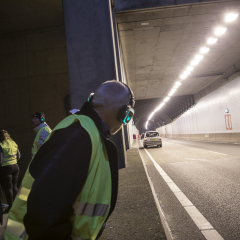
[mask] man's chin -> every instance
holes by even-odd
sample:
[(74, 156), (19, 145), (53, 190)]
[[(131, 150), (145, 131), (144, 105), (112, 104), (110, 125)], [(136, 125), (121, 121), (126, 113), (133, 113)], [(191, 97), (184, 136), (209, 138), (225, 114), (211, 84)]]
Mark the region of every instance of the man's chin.
[(121, 128), (120, 126), (120, 128), (116, 128), (110, 131), (111, 135), (115, 135)]

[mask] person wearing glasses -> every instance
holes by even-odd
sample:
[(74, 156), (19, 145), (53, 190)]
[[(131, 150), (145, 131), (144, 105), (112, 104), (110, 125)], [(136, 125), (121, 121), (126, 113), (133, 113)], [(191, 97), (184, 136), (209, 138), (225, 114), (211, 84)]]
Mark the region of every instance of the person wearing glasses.
[[(117, 81), (113, 80), (102, 83), (97, 89), (94, 94), (92, 93), (79, 111), (74, 114), (67, 117), (56, 126), (51, 133), (49, 138), (39, 150), (29, 167), (29, 171), (34, 181), (30, 192), (26, 193), (27, 211), (23, 219), (24, 226), (18, 223), (17, 220), (8, 224), (5, 233), (5, 240), (10, 239), (10, 234), (24, 239), (35, 240), (39, 239), (50, 240), (54, 239), (63, 240), (90, 239), (94, 240), (99, 238), (103, 230), (107, 220), (113, 211), (117, 200), (118, 184), (118, 158), (116, 146), (108, 139), (113, 135), (117, 133), (121, 128), (123, 124), (127, 124), (132, 118), (134, 113), (134, 97), (132, 91), (127, 85)], [(24, 214), (19, 211), (19, 215)]]
[(17, 194), (18, 190), (17, 185), (19, 173), (19, 167), (17, 163), (17, 162), (20, 158), (20, 152), (18, 148), (18, 146), (10, 137), (10, 136), (6, 130), (2, 130), (1, 132), (0, 130), (0, 183), (4, 190), (6, 197), (8, 205), (9, 205), (7, 209), (5, 209), (3, 213), (8, 213), (10, 208), (12, 207), (13, 201)]

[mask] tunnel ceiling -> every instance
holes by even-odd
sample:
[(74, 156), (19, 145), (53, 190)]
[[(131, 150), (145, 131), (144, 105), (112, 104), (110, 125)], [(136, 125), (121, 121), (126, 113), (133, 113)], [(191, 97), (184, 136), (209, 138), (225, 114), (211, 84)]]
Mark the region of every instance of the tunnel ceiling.
[[(123, 53), (127, 80), (134, 93), (137, 102), (134, 120), (137, 127), (140, 131), (145, 131), (145, 124), (148, 117), (159, 104), (168, 94), (183, 71), (198, 52), (201, 46), (206, 45), (206, 41), (208, 37), (213, 36), (214, 27), (223, 23), (224, 14), (230, 10), (234, 10), (240, 13), (240, 1), (215, 1), (155, 8), (126, 11), (116, 13), (120, 41)], [(210, 47), (210, 50), (188, 78), (182, 82), (181, 86), (170, 100), (149, 122), (149, 129), (154, 129), (172, 121), (194, 104), (193, 95), (197, 93), (219, 79), (226, 78), (231, 74), (240, 70), (240, 17), (236, 21), (227, 27), (227, 32), (219, 38), (215, 45)], [(183, 103), (187, 103), (187, 107)]]
[[(236, 11), (240, 11), (240, 1), (226, 1), (220, 2), (182, 5), (122, 12), (116, 13), (120, 40), (122, 47), (126, 73), (129, 85), (133, 89), (136, 99), (146, 99), (157, 98), (166, 96), (183, 71), (187, 66), (200, 48), (212, 34), (215, 26), (222, 23), (224, 14), (228, 9), (232, 9)], [(178, 96), (195, 94), (210, 84), (222, 75), (232, 66), (240, 61), (240, 21), (238, 17), (238, 20), (231, 24), (227, 31), (210, 50), (206, 56), (194, 70), (192, 75), (185, 80), (182, 87), (176, 93)]]

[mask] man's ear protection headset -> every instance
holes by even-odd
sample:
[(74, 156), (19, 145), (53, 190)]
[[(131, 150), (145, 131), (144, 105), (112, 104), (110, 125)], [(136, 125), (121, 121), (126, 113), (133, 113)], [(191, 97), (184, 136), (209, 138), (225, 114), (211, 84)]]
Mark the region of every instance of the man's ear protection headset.
[(40, 121), (43, 122), (44, 122), (44, 117), (41, 115)]
[[(117, 120), (125, 125), (131, 120), (134, 114), (134, 110), (133, 108), (135, 104), (135, 103), (132, 91), (125, 83), (121, 83), (123, 84), (128, 88), (131, 96), (130, 99), (129, 105), (123, 105), (120, 109), (117, 115)], [(88, 98), (87, 101), (87, 102), (91, 102), (93, 98), (94, 94), (95, 93), (91, 93)]]
[(43, 113), (41, 111), (40, 114), (40, 122), (44, 122), (45, 121), (45, 117)]
[(131, 96), (130, 95), (130, 100), (129, 105), (125, 105), (121, 107), (118, 113), (117, 117), (118, 121), (124, 124), (125, 125), (132, 119), (134, 114), (134, 110), (133, 108), (135, 104), (135, 103), (132, 91), (125, 83), (121, 83), (123, 84), (127, 87), (129, 91)]

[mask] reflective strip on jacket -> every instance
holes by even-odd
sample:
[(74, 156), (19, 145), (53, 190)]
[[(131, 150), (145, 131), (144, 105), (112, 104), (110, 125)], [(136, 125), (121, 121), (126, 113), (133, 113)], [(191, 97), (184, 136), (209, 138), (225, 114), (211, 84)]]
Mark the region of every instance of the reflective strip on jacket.
[[(111, 172), (107, 152), (98, 130), (92, 119), (83, 115), (71, 115), (66, 118), (57, 125), (49, 136), (49, 139), (56, 130), (65, 128), (78, 121), (80, 121), (81, 126), (88, 132), (92, 143), (92, 152), (87, 179), (83, 188), (76, 199), (73, 205), (74, 211), (73, 215), (71, 216), (72, 228), (72, 239), (90, 240), (94, 240), (98, 234), (109, 213), (111, 200), (111, 183)], [(29, 172), (27, 172), (24, 177), (24, 181), (18, 195), (18, 201), (15, 200), (9, 214), (9, 218), (5, 233), (5, 240), (27, 239), (27, 235), (23, 223), (23, 218), (26, 213), (26, 203), (24, 209), (18, 204), (21, 200), (26, 202), (34, 180)], [(29, 187), (22, 187), (27, 186)]]
[[(45, 141), (51, 132), (51, 130), (49, 126), (44, 122), (45, 123), (41, 123), (38, 127), (34, 129), (36, 131), (37, 128), (37, 134), (34, 140), (31, 152), (32, 153), (31, 160), (33, 159), (37, 152)], [(39, 127), (39, 131), (38, 129)]]
[(8, 139), (1, 143), (0, 144), (1, 148), (2, 146), (3, 154), (3, 161), (1, 166), (5, 166), (12, 165), (17, 163), (17, 155), (18, 145), (12, 140)]

